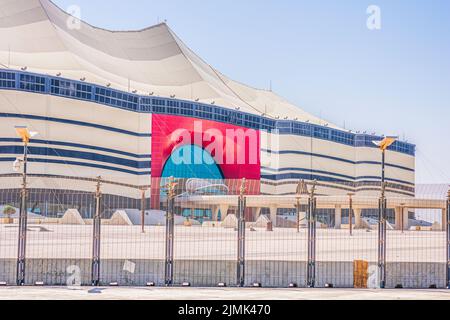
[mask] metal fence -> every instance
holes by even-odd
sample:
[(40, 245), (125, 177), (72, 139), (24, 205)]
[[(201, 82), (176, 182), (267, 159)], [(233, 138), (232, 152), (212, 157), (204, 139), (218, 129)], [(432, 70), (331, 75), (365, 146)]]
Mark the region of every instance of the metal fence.
[[(156, 179), (146, 188), (96, 179), (72, 180), (69, 184), (57, 178), (43, 186), (38, 183), (41, 178), (30, 176), (28, 189), (1, 189), (0, 194), (0, 284), (43, 285), (196, 286), (286, 287), (399, 288), (445, 288), (450, 286), (450, 233), (449, 228), (450, 194), (438, 198), (378, 197), (351, 194), (338, 196), (323, 196), (315, 193), (313, 184), (300, 183), (296, 194), (285, 196), (259, 195), (259, 181), (179, 179)], [(25, 195), (25, 208), (21, 203)]]

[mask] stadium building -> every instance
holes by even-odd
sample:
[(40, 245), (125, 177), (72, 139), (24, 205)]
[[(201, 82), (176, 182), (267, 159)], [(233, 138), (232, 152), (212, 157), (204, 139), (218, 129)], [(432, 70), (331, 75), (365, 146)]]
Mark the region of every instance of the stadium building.
[[(285, 195), (295, 193), (299, 179), (317, 182), (317, 194), (329, 195), (354, 193), (366, 195), (380, 194), (381, 153), (372, 142), (383, 137), (350, 131), (320, 119), (295, 106), (271, 91), (256, 89), (230, 79), (208, 64), (187, 47), (165, 23), (137, 31), (112, 31), (101, 29), (75, 19), (47, 0), (0, 0), (0, 172), (2, 193), (20, 191), (21, 176), (12, 171), (13, 160), (22, 155), (23, 147), (14, 130), (14, 126), (25, 126), (38, 133), (29, 146), (29, 174), (35, 178), (30, 187), (36, 190), (70, 190), (77, 194), (94, 190), (93, 180), (97, 177), (131, 186), (152, 188), (156, 200), (151, 201), (153, 208), (158, 206), (157, 195), (164, 179), (171, 176), (184, 179), (236, 181), (247, 177), (252, 183), (251, 194)], [(388, 151), (386, 167), (387, 192), (390, 196), (415, 196), (415, 146), (398, 140)], [(214, 151), (210, 153), (211, 133), (226, 136), (227, 131), (245, 133), (241, 144), (238, 137), (223, 140)], [(135, 197), (116, 186), (105, 186), (103, 192), (111, 196), (130, 200), (131, 207)], [(178, 164), (173, 154), (204, 159), (200, 162)], [(243, 163), (218, 158), (220, 153), (245, 158)], [(174, 132), (180, 129), (193, 139), (174, 139)]]

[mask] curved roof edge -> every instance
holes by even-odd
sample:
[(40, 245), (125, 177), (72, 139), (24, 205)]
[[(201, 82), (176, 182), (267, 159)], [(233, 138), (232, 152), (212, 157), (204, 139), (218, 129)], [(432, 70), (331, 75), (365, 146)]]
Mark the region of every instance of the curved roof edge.
[(66, 78), (77, 79), (83, 78), (92, 83), (111, 86), (124, 91), (136, 91), (143, 94), (150, 93), (161, 96), (213, 104), (279, 119), (306, 121), (316, 124), (340, 128), (306, 112), (271, 91), (256, 89), (228, 78), (207, 63), (179, 39), (166, 23), (161, 23), (138, 30), (114, 31), (93, 26), (70, 15), (50, 0), (0, 0), (0, 64), (17, 69), (26, 66), (29, 71), (53, 75), (60, 74)]

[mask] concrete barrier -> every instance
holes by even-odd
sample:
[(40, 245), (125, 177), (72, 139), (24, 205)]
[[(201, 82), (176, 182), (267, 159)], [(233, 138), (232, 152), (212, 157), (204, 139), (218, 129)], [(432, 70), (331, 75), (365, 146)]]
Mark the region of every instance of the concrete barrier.
[[(115, 281), (121, 286), (144, 286), (150, 281), (161, 287), (164, 283), (164, 258), (156, 260), (130, 259), (101, 259), (101, 285), (105, 286)], [(174, 285), (180, 285), (184, 282), (190, 282), (192, 286), (203, 287), (215, 286), (220, 282), (224, 282), (231, 286), (236, 286), (236, 262), (231, 260), (191, 260), (181, 259), (174, 262)], [(68, 278), (76, 274), (80, 277), (82, 285), (90, 285), (91, 269), (91, 259), (27, 259), (26, 270), (26, 285), (32, 285), (37, 281), (43, 281), (45, 285), (66, 286)], [(306, 261), (280, 261), (246, 260), (245, 285), (250, 286), (256, 282), (261, 283), (263, 287), (286, 288), (289, 284), (294, 282), (300, 287), (306, 287)], [(412, 263), (388, 262), (386, 266), (387, 278), (387, 288), (394, 288), (400, 283), (404, 288), (427, 289), (433, 284), (440, 288), (445, 288), (445, 263)], [(316, 265), (316, 288), (324, 287), (328, 282), (339, 288), (353, 288), (353, 261), (336, 262), (318, 261)], [(2, 259), (0, 263), (0, 281), (5, 281), (9, 284), (15, 285), (16, 267), (16, 259)], [(132, 264), (134, 273), (124, 266)], [(77, 267), (80, 272), (73, 272), (73, 266)], [(376, 262), (370, 262), (370, 267), (376, 266)]]
[(78, 210), (74, 209), (70, 209), (65, 212), (64, 216), (60, 219), (59, 223), (61, 224), (68, 225), (84, 225), (86, 224)]
[(237, 228), (238, 226), (238, 220), (235, 214), (230, 214), (222, 221), (221, 226), (221, 227), (226, 228)]
[(102, 221), (102, 223), (104, 223), (108, 225), (129, 226), (134, 225), (130, 219), (125, 210), (117, 210), (112, 216), (110, 220)]

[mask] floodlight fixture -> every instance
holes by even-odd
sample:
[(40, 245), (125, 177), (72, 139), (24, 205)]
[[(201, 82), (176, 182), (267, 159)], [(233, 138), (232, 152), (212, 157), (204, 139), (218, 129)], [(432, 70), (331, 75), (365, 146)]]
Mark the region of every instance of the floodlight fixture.
[(387, 150), (393, 143), (398, 140), (398, 137), (396, 136), (388, 136), (383, 139), (384, 140), (378, 141), (373, 141), (373, 144), (380, 148), (383, 151)]
[(29, 143), (30, 139), (36, 136), (38, 133), (33, 131), (29, 131), (28, 127), (24, 126), (16, 126), (15, 129), (17, 134), (22, 140), (25, 144)]

